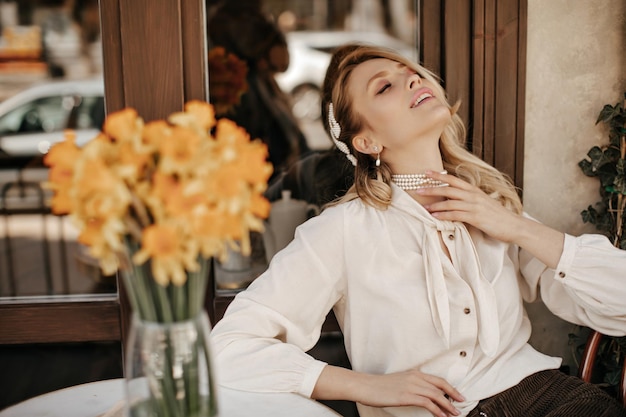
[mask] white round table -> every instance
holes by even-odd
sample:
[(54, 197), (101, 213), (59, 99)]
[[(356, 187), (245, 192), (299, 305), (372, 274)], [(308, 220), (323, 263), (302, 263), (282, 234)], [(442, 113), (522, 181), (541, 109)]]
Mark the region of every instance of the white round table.
[[(121, 405), (125, 395), (123, 379), (113, 379), (75, 386), (45, 394), (25, 401), (0, 411), (0, 417), (98, 417)], [(300, 417), (335, 417), (340, 415), (329, 408), (320, 403), (297, 394), (281, 393), (252, 393), (228, 389), (219, 387), (218, 394), (219, 417), (248, 417), (252, 415), (256, 417), (292, 417), (296, 415)]]

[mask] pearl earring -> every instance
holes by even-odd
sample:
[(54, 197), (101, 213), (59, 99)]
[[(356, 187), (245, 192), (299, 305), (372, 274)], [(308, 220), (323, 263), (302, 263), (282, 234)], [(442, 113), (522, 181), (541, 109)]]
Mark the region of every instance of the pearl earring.
[(380, 156), (380, 152), (378, 152), (378, 146), (374, 146), (374, 151), (378, 153), (377, 158), (375, 162), (375, 166), (378, 167), (379, 167), (381, 163)]

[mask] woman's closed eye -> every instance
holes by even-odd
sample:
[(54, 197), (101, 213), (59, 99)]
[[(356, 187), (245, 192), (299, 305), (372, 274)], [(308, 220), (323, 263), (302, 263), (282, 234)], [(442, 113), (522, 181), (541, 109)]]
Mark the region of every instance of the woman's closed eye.
[(385, 83), (377, 92), (377, 94), (381, 94), (384, 93), (387, 89), (391, 87), (391, 84), (389, 83)]

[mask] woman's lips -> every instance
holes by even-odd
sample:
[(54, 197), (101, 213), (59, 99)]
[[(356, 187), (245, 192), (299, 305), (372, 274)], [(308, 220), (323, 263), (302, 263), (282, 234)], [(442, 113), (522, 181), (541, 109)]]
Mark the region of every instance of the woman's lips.
[(430, 89), (426, 88), (422, 88), (417, 91), (416, 92), (413, 96), (411, 103), (411, 108), (414, 108), (418, 106), (425, 101), (435, 96), (434, 95), (433, 93)]

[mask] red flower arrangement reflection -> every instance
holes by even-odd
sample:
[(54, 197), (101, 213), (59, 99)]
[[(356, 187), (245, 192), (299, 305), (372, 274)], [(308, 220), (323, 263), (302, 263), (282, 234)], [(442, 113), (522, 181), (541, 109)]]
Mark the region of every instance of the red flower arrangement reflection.
[(248, 90), (248, 85), (246, 81), (248, 70), (247, 64), (232, 53), (228, 52), (220, 45), (209, 50), (208, 58), (209, 72), (209, 88), (210, 100), (214, 107), (216, 115), (219, 116), (228, 114), (240, 101), (241, 96)]

